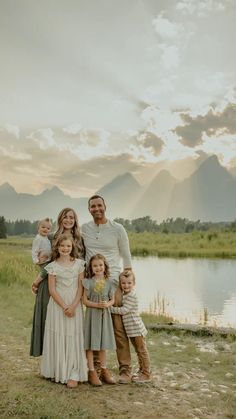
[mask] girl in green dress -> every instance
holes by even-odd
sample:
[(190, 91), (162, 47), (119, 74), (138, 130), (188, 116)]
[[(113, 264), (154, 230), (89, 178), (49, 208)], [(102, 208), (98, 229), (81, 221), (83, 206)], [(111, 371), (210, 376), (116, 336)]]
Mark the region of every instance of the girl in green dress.
[[(102, 381), (111, 384), (115, 384), (115, 381), (106, 367), (106, 349), (116, 349), (112, 320), (110, 311), (110, 307), (114, 304), (114, 289), (111, 281), (109, 281), (109, 268), (105, 258), (100, 254), (95, 254), (90, 260), (87, 269), (87, 278), (82, 281), (84, 288), (83, 301), (86, 306), (85, 323), (85, 332), (84, 341), (89, 370), (88, 379), (91, 385), (98, 386), (102, 385)], [(100, 380), (94, 367), (93, 351), (98, 351), (98, 356), (101, 363), (101, 371)]]

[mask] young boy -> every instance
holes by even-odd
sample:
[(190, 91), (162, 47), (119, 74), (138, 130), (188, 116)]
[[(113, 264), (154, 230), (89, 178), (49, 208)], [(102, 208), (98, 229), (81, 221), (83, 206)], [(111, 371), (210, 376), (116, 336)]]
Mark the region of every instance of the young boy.
[[(51, 243), (48, 237), (52, 227), (49, 217), (39, 221), (38, 226), (38, 233), (33, 241), (32, 248), (32, 257), (33, 263), (39, 265), (42, 270), (45, 265), (50, 261), (51, 257)], [(42, 280), (40, 273), (32, 284), (32, 293), (37, 294), (39, 284)]]
[(146, 344), (145, 336), (147, 333), (145, 326), (138, 312), (138, 302), (136, 294), (134, 289), (135, 283), (135, 277), (132, 271), (125, 271), (120, 274), (119, 279), (120, 287), (123, 292), (122, 303), (122, 307), (116, 307), (112, 306), (110, 309), (111, 313), (118, 314), (122, 315), (123, 322), (126, 333), (130, 340), (134, 348), (138, 358), (139, 368), (138, 375), (132, 377), (132, 381), (139, 383), (143, 383), (150, 382), (151, 375), (150, 366), (150, 360), (149, 355)]

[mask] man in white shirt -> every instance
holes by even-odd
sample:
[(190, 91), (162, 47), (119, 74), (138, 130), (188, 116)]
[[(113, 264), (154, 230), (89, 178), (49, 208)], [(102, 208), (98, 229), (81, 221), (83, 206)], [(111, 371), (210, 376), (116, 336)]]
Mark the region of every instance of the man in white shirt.
[[(100, 253), (105, 257), (109, 265), (110, 271), (110, 279), (117, 288), (119, 284), (119, 276), (121, 269), (120, 262), (123, 261), (123, 270), (131, 270), (131, 257), (128, 236), (123, 226), (116, 222), (107, 219), (105, 215), (106, 207), (104, 199), (98, 195), (93, 195), (88, 202), (88, 209), (94, 220), (82, 225), (82, 235), (86, 251), (86, 264), (94, 254)], [(131, 382), (131, 357), (129, 344), (129, 340), (125, 331), (122, 320), (122, 316), (118, 314), (112, 315), (117, 349), (117, 357), (119, 364), (119, 375), (120, 373), (119, 383), (123, 384)], [(115, 305), (120, 307), (122, 299), (122, 293), (118, 287), (115, 296)]]

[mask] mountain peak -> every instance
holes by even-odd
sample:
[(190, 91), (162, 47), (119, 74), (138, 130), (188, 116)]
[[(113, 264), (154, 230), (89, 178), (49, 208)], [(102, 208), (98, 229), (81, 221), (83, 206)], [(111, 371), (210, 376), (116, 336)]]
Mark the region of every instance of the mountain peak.
[(1, 185), (0, 186), (0, 190), (3, 192), (12, 192), (16, 193), (15, 189), (7, 182), (6, 182)]
[(105, 193), (112, 188), (114, 189), (115, 188), (120, 187), (123, 185), (132, 185), (135, 189), (140, 188), (140, 186), (136, 179), (134, 177), (130, 172), (126, 172), (125, 174), (119, 175), (114, 178), (108, 183), (103, 186), (97, 193), (103, 195), (101, 194)]
[(209, 157), (202, 162), (199, 167), (203, 167), (207, 166), (212, 168), (217, 167), (222, 167), (219, 161), (217, 156), (215, 155), (213, 155)]
[(61, 196), (63, 195), (64, 197), (64, 193), (61, 190), (61, 189), (56, 186), (51, 187), (53, 188), (46, 189), (40, 194), (41, 196), (44, 195), (50, 195), (51, 197), (56, 195), (57, 196)]
[(156, 175), (154, 179), (160, 179), (158, 180), (164, 181), (171, 180), (176, 181), (176, 179), (172, 176), (168, 170), (164, 169), (162, 170)]
[(228, 178), (232, 176), (227, 170), (226, 168), (221, 165), (216, 155), (212, 155), (203, 162), (193, 174), (192, 176), (195, 177), (199, 177), (199, 176), (207, 178), (208, 177), (215, 180), (216, 181), (218, 175), (222, 174), (221, 175)]

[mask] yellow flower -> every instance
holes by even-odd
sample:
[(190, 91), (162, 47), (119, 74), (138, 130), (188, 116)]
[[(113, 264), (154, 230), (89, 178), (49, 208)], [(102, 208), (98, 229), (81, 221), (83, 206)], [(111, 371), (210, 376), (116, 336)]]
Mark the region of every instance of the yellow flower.
[(97, 281), (96, 282), (94, 289), (94, 292), (98, 294), (102, 294), (104, 291), (106, 283), (106, 280), (103, 278)]

